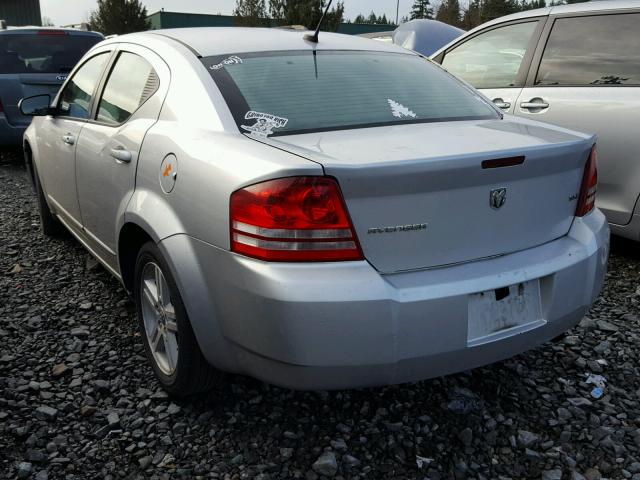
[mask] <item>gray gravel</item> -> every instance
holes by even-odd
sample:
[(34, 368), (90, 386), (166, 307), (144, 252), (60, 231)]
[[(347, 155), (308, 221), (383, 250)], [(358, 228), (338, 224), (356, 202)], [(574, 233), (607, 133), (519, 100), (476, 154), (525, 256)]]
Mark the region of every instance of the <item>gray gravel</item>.
[[(73, 241), (44, 239), (39, 232), (35, 203), (23, 169), (5, 164), (0, 170), (0, 478), (76, 479), (163, 478), (278, 479), (282, 478), (479, 479), (535, 478), (560, 479), (640, 478), (639, 353), (640, 248), (630, 242), (614, 241), (607, 288), (586, 319), (562, 340), (504, 362), (459, 375), (408, 385), (356, 391), (302, 393), (275, 388), (247, 378), (232, 377), (216, 391), (184, 401), (170, 400), (158, 387), (146, 362), (131, 305), (122, 288)], [(595, 383), (586, 383), (588, 373), (606, 378), (603, 397), (597, 399), (590, 395)]]

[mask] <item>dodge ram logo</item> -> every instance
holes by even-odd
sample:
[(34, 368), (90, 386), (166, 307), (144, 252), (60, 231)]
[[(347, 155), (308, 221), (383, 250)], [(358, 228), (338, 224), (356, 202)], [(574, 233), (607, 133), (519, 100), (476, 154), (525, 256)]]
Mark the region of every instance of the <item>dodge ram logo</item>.
[(506, 200), (507, 188), (498, 188), (490, 190), (490, 204), (491, 208), (495, 209), (499, 209), (505, 204)]

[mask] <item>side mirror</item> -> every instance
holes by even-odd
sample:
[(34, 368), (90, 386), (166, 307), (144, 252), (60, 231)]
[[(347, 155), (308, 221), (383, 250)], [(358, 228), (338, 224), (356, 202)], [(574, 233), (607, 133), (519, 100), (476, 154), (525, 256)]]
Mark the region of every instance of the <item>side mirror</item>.
[(21, 99), (18, 104), (18, 108), (23, 115), (30, 116), (41, 116), (52, 115), (56, 109), (50, 106), (51, 102), (51, 98), (49, 94), (42, 94)]

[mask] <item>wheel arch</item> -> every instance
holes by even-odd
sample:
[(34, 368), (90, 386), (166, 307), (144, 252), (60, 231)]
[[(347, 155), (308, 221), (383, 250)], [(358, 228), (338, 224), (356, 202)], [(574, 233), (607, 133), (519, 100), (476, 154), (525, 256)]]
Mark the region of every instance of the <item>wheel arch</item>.
[(35, 191), (35, 170), (33, 164), (33, 151), (30, 144), (29, 140), (26, 139), (24, 140), (23, 149), (25, 166), (31, 182), (32, 187), (33, 187)]
[(121, 227), (118, 238), (118, 264), (122, 281), (128, 293), (132, 294), (134, 286), (134, 282), (136, 261), (138, 254), (143, 245), (150, 241), (157, 243), (153, 236), (147, 232), (147, 230), (136, 223), (132, 222), (127, 222)]

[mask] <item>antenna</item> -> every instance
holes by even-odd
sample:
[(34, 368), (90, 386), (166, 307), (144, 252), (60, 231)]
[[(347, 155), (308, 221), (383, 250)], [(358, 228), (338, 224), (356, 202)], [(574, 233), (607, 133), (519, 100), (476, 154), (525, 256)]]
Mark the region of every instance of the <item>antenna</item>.
[(314, 34), (313, 35), (307, 34), (304, 37), (305, 40), (315, 43), (318, 43), (319, 39), (319, 34), (321, 27), (326, 15), (328, 12), (333, 0), (329, 0), (328, 4), (323, 13)]

